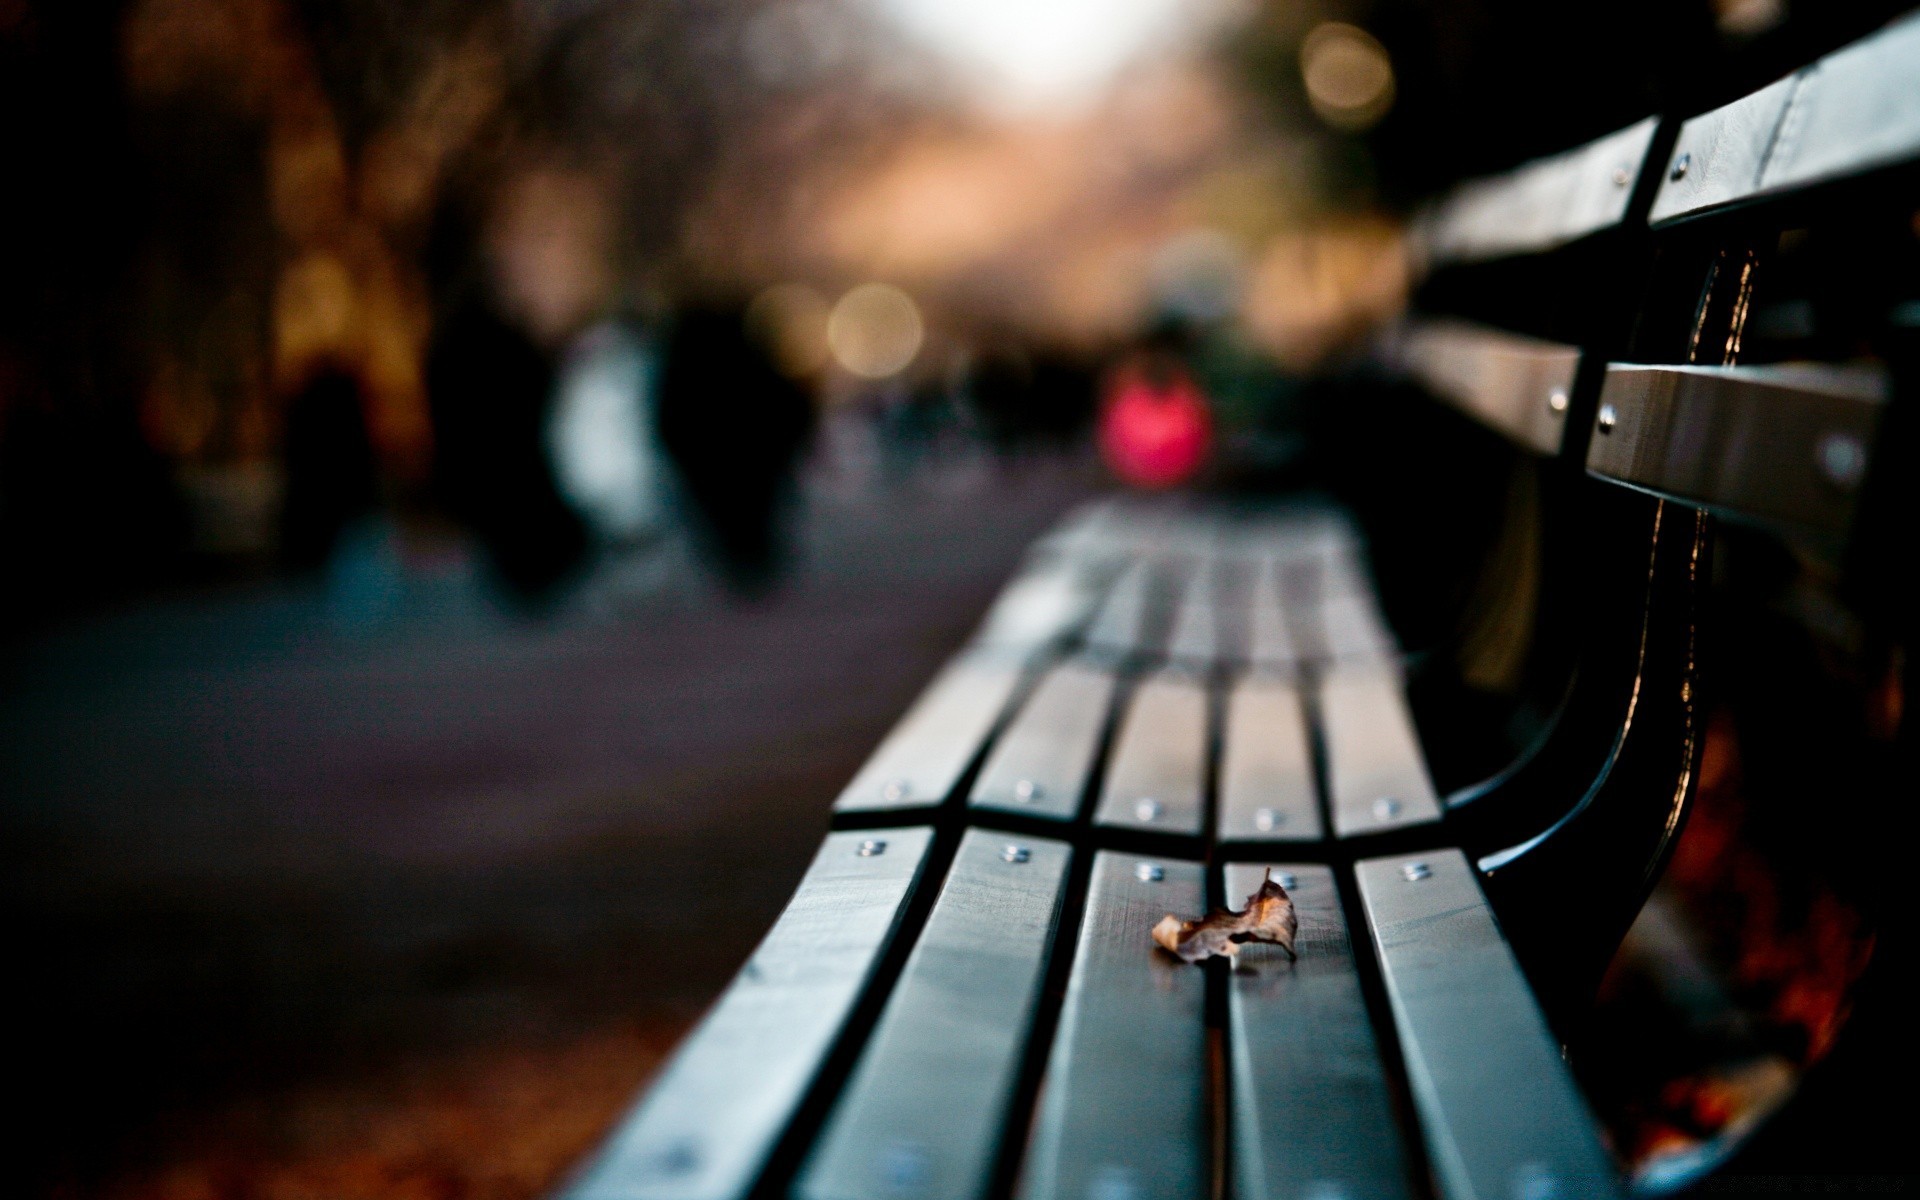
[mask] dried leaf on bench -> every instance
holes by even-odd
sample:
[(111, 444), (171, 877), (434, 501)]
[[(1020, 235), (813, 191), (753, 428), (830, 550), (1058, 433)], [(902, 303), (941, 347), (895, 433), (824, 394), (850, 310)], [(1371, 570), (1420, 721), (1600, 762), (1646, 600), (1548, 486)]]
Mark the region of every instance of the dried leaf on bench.
[(1216, 955), (1235, 956), (1243, 944), (1254, 941), (1279, 945), (1293, 958), (1298, 921), (1292, 902), (1284, 888), (1272, 879), (1270, 870), (1259, 889), (1248, 898), (1244, 912), (1216, 909), (1200, 920), (1183, 921), (1169, 913), (1153, 928), (1152, 935), (1159, 945), (1188, 963), (1198, 962)]

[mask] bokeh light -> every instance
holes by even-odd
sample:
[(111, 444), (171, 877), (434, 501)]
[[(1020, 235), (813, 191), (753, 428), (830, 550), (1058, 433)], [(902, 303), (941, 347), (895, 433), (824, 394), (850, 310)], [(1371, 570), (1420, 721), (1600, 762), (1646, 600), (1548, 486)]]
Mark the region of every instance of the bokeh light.
[(882, 379), (899, 373), (915, 359), (924, 339), (924, 325), (918, 306), (903, 290), (884, 283), (866, 283), (851, 289), (834, 305), (827, 322), (827, 340), (835, 360), (850, 373), (866, 379)]
[(1385, 48), (1367, 31), (1346, 23), (1329, 21), (1317, 25), (1304, 39), (1301, 49), (1302, 76), (1309, 100), (1316, 114), (1331, 126), (1346, 131), (1361, 131), (1377, 123), (1392, 106), (1396, 89), (1392, 65)]

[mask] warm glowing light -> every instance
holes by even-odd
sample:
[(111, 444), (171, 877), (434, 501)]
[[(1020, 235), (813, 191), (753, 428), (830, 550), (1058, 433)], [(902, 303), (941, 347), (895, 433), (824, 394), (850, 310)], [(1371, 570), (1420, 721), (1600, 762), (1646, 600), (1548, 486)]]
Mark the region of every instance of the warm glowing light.
[(917, 305), (905, 292), (888, 284), (870, 283), (854, 287), (835, 304), (827, 320), (827, 342), (836, 361), (850, 373), (868, 379), (884, 379), (903, 370), (917, 356), (924, 338), (924, 325)]
[(829, 357), (828, 328), (831, 303), (815, 289), (801, 283), (781, 283), (761, 291), (748, 306), (745, 316), (748, 328), (766, 349), (779, 369), (791, 378), (806, 378), (814, 375), (826, 365)]
[(1301, 46), (1301, 68), (1308, 97), (1317, 115), (1334, 127), (1349, 131), (1366, 130), (1382, 118), (1394, 102), (1394, 73), (1387, 51), (1372, 35), (1353, 25), (1332, 21), (1321, 23), (1308, 33)]
[(1028, 108), (1081, 104), (1099, 93), (1121, 71), (1143, 58), (1196, 37), (1199, 32), (1231, 15), (1232, 5), (1186, 0), (987, 0), (871, 0), (909, 34), (976, 78), (981, 94), (999, 107)]

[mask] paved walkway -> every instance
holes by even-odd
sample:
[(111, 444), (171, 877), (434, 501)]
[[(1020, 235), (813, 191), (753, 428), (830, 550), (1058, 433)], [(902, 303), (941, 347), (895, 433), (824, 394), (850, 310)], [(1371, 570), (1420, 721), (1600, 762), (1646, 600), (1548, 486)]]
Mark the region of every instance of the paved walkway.
[(598, 1133), (770, 924), (824, 829), (829, 799), (977, 618), (1025, 544), (1090, 487), (1084, 464), (1042, 461), (948, 473), (908, 490), (815, 489), (802, 566), (781, 592), (755, 603), (724, 600), (677, 568), (609, 581), (548, 619), (514, 617), (488, 604), (459, 555), (414, 553), (372, 619), (311, 587), (266, 586), (83, 619), (0, 648), (0, 812), (16, 971), (33, 1045), (21, 1094), (41, 1097), (25, 1141), (48, 1189), (67, 1194), (218, 1196), (534, 1195)]

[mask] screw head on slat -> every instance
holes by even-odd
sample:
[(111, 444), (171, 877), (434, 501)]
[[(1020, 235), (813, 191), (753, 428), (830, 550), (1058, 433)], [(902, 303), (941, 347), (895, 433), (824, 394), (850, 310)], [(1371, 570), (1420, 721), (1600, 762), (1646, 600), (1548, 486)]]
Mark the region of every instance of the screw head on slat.
[(1392, 797), (1383, 797), (1374, 801), (1372, 808), (1373, 815), (1380, 820), (1390, 820), (1400, 815), (1403, 808), (1401, 801)]
[(904, 779), (896, 779), (885, 784), (882, 789), (882, 797), (889, 802), (896, 802), (904, 799), (911, 794), (911, 783)]
[(1156, 820), (1162, 815), (1163, 807), (1160, 802), (1153, 798), (1148, 797), (1139, 799), (1134, 806), (1134, 812), (1137, 819), (1141, 821), (1150, 822)]
[(1254, 824), (1256, 829), (1262, 832), (1271, 831), (1284, 823), (1285, 815), (1274, 808), (1268, 807), (1261, 807), (1254, 813)]
[(1628, 166), (1623, 164), (1616, 166), (1612, 174), (1612, 182), (1617, 187), (1623, 187), (1631, 182), (1632, 176)]
[(1691, 164), (1691, 153), (1682, 153), (1673, 161), (1669, 174), (1670, 181), (1677, 181), (1683, 178), (1689, 171)]
[(1021, 802), (1028, 803), (1036, 802), (1044, 798), (1045, 792), (1041, 785), (1030, 779), (1021, 779), (1014, 784), (1013, 791), (1014, 797)]
[(887, 847), (887, 842), (882, 839), (865, 839), (858, 845), (857, 854), (861, 857), (873, 857), (883, 854)]
[(1565, 414), (1570, 404), (1567, 392), (1562, 389), (1555, 389), (1550, 393), (1547, 402), (1550, 411), (1556, 415)]
[(1001, 856), (1004, 861), (1011, 864), (1023, 864), (1030, 861), (1031, 854), (1029, 848), (1018, 844), (1009, 844), (1003, 848)]
[(882, 1175), (893, 1189), (903, 1191), (919, 1190), (927, 1184), (930, 1173), (930, 1155), (926, 1147), (917, 1142), (897, 1141), (887, 1145), (882, 1152), (880, 1166)]
[(1272, 879), (1284, 889), (1294, 889), (1297, 885), (1297, 877), (1293, 872), (1277, 871), (1272, 874)]
[(1617, 409), (1611, 404), (1602, 404), (1597, 415), (1597, 429), (1602, 434), (1610, 434), (1618, 423)]
[(1403, 877), (1409, 882), (1419, 882), (1431, 878), (1432, 872), (1429, 864), (1423, 861), (1411, 861), (1402, 865), (1401, 870)]
[(1164, 878), (1164, 869), (1159, 864), (1148, 862), (1141, 862), (1136, 864), (1134, 873), (1141, 882), (1161, 882)]

